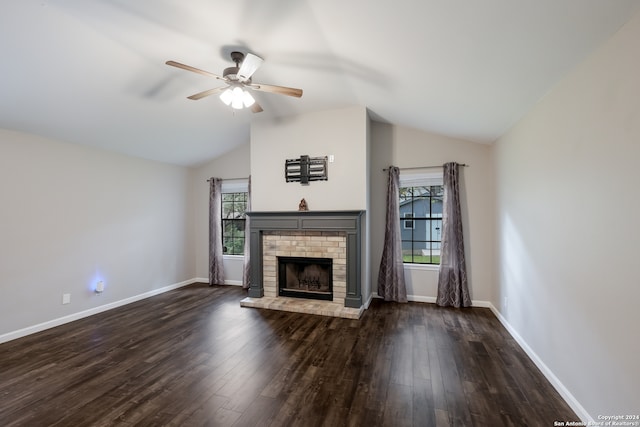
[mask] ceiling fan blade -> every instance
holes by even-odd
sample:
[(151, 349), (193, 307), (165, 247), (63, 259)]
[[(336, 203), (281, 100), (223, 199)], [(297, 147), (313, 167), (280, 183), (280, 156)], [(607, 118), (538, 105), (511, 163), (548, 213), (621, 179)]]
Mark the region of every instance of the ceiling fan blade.
[(301, 97), (303, 93), (303, 90), (294, 88), (279, 86), (256, 83), (257, 84), (246, 85), (254, 90), (273, 93), (289, 96), (297, 97)]
[(166, 65), (168, 65), (197, 73), (203, 75), (215, 78), (221, 80), (226, 81), (226, 79), (222, 77), (204, 70), (199, 69), (188, 65), (169, 60), (170, 61), (166, 61)]
[(238, 78), (242, 82), (247, 81), (261, 65), (263, 61), (263, 59), (251, 53), (247, 53), (244, 58), (239, 70), (237, 74)]
[(222, 86), (224, 87), (220, 87), (211, 89), (198, 93), (194, 94), (186, 98), (193, 100), (198, 100), (207, 96), (222, 92), (228, 88), (228, 86)]
[(263, 111), (262, 107), (256, 102), (254, 102), (254, 103), (251, 107), (251, 111), (254, 113), (259, 113)]

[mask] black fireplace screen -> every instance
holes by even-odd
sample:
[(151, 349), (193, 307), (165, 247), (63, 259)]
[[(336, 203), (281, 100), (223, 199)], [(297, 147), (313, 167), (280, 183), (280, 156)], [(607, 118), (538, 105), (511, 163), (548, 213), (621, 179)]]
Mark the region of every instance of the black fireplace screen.
[(278, 257), (278, 273), (279, 295), (284, 296), (302, 298), (325, 300), (333, 300), (332, 277), (332, 258), (283, 257)]

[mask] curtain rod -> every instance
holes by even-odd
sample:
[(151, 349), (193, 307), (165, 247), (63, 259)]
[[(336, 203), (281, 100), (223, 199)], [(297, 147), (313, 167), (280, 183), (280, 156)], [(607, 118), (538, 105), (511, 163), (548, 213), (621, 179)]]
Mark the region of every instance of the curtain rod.
[[(239, 177), (237, 178), (222, 178), (223, 181), (236, 180), (247, 180), (250, 178), (248, 177)], [(207, 179), (206, 182), (210, 182), (211, 180), (212, 179)]]
[[(437, 168), (441, 168), (444, 166), (442, 165), (429, 165), (431, 166), (412, 167), (402, 168), (398, 168), (401, 170), (413, 170), (420, 169)], [(458, 164), (459, 166), (466, 167), (470, 166), (471, 165), (465, 164)], [(387, 171), (388, 169), (389, 168), (384, 168), (383, 171)]]

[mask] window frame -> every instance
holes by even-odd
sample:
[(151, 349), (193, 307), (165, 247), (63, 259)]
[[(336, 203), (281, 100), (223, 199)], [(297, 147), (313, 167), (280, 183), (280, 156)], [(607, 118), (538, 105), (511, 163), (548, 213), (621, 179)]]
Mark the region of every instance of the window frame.
[[(236, 258), (244, 256), (244, 248), (240, 252), (234, 251), (236, 253), (229, 253), (226, 248), (225, 242), (228, 237), (234, 237), (227, 235), (226, 230), (225, 223), (242, 221), (244, 234), (242, 238), (243, 243), (242, 248), (244, 247), (244, 242), (247, 236), (246, 231), (246, 208), (249, 200), (248, 187), (248, 181), (244, 181), (228, 182), (223, 182), (221, 192), (221, 207), (222, 211), (221, 220), (221, 237), (223, 249), (223, 257), (229, 257)], [(244, 200), (245, 208), (243, 212), (241, 212), (241, 217), (225, 218), (224, 210), (225, 206), (225, 195), (229, 194), (244, 194)], [(231, 213), (239, 213), (235, 210), (235, 206)], [(235, 196), (232, 203), (236, 204)]]
[[(401, 173), (400, 184), (399, 209), (402, 204), (410, 203), (412, 212), (403, 212), (400, 219), (402, 223), (401, 240), (403, 251), (403, 263), (405, 267), (418, 269), (431, 270), (439, 269), (440, 263), (441, 237), (439, 233), (440, 240), (434, 240), (434, 221), (442, 223), (442, 207), (440, 213), (433, 211), (433, 200), (440, 200), (441, 206), (444, 200), (443, 174), (441, 170), (436, 172), (406, 173)], [(427, 246), (430, 254), (421, 256), (427, 257), (427, 262), (416, 262), (416, 257), (415, 248), (416, 243)], [(425, 200), (426, 209), (424, 217), (417, 216), (415, 210), (415, 203), (420, 200)], [(424, 222), (424, 240), (414, 234), (419, 230), (418, 222)], [(417, 193), (415, 189), (425, 187), (430, 189), (425, 192)], [(433, 187), (442, 187), (441, 192), (433, 193)], [(410, 214), (412, 227), (407, 227), (407, 218)], [(409, 254), (405, 254), (407, 244), (410, 246)], [(411, 232), (410, 239), (406, 239), (406, 233)], [(407, 198), (407, 192), (403, 192), (402, 189), (408, 189), (409, 198)], [(406, 260), (408, 255), (410, 259)]]

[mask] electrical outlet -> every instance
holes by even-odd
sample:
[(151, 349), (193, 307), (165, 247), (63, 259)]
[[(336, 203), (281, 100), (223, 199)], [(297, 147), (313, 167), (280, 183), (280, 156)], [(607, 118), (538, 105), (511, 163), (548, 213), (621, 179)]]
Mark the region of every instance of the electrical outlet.
[(66, 293), (62, 295), (62, 304), (70, 304), (71, 300), (71, 294), (67, 293)]
[(333, 163), (335, 160), (335, 158), (333, 154), (330, 154), (328, 157), (329, 163)]

